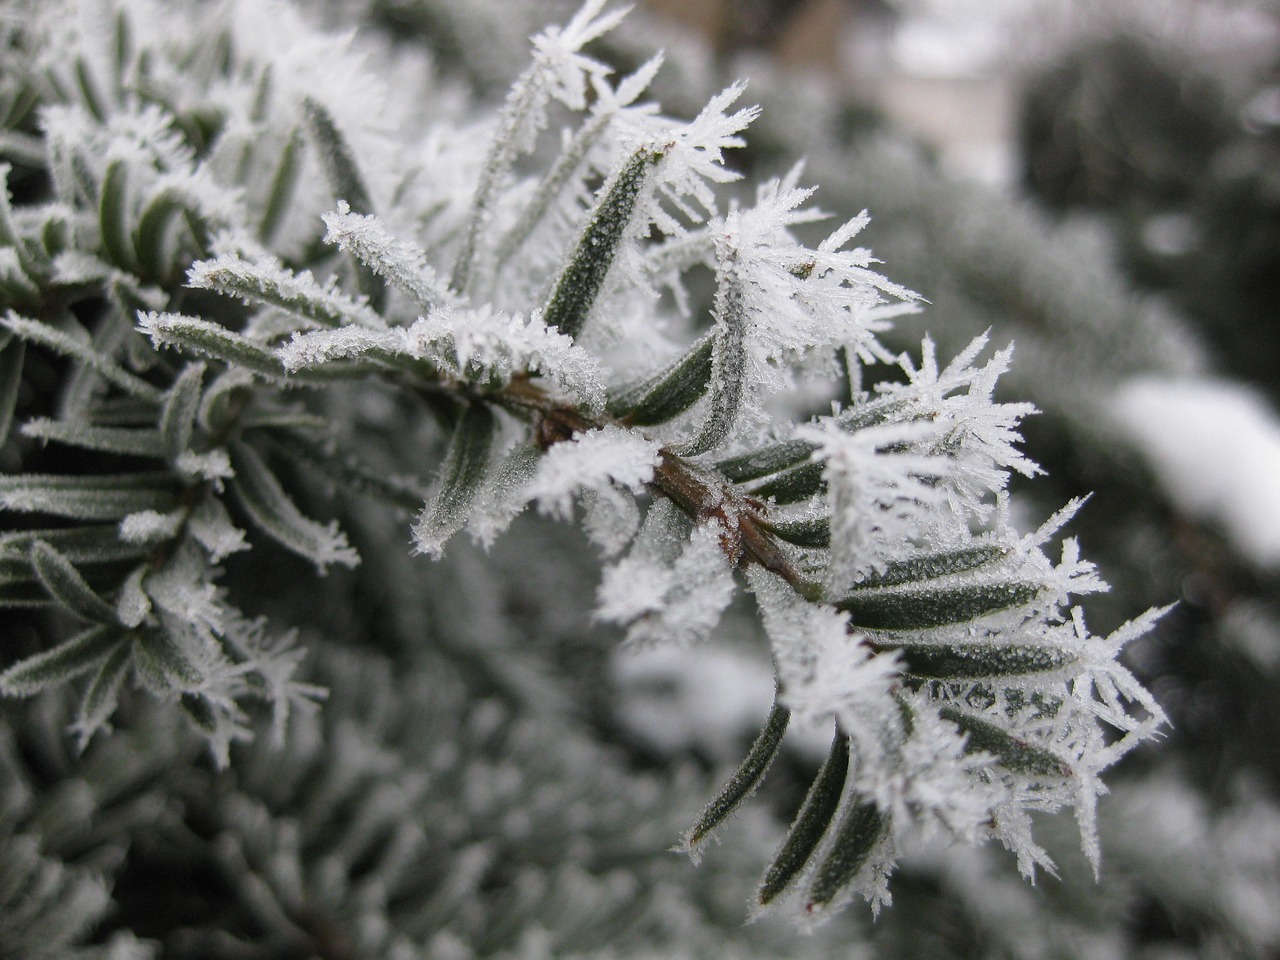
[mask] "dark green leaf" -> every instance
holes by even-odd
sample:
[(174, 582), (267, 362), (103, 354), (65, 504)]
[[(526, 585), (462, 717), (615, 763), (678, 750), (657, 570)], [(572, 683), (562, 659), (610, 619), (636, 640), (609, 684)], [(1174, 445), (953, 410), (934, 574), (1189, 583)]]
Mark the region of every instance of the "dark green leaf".
[(183, 693), (180, 699), (180, 703), (183, 710), (204, 734), (214, 734), (217, 729), (216, 713), (211, 702), (206, 697), (193, 693)]
[(998, 611), (1023, 606), (1035, 600), (1040, 594), (1040, 584), (1012, 581), (1008, 582), (938, 588), (885, 590), (856, 592), (836, 602), (836, 609), (849, 612), (856, 627), (879, 630), (918, 630), (967, 622)]
[(289, 208), (290, 201), (302, 169), (302, 152), (303, 140), (300, 132), (296, 127), (290, 133), (281, 151), (280, 157), (267, 199), (264, 205), (258, 232), (259, 241), (266, 246), (273, 240)]
[(188, 690), (199, 686), (204, 679), (202, 673), (190, 658), (168, 634), (161, 630), (147, 630), (140, 635), (134, 645), (133, 658), (140, 678), (153, 692), (164, 693), (176, 690)]
[(98, 595), (70, 561), (43, 540), (32, 544), (30, 558), (33, 569), (48, 592), (63, 606), (82, 619), (108, 625), (118, 624), (114, 607)]
[(812, 548), (824, 548), (830, 545), (830, 519), (827, 515), (800, 520), (788, 521), (778, 521), (766, 520), (762, 525), (781, 539), (798, 546)]
[[(304, 105), (311, 135), (317, 145), (320, 158), (336, 200), (344, 200), (354, 213), (374, 214), (372, 202), (351, 150), (327, 108), (312, 98), (305, 97)], [(371, 269), (357, 259), (355, 263), (359, 288), (375, 311), (380, 312), (385, 308), (388, 290), (386, 283)]]
[(760, 499), (771, 500), (779, 505), (801, 502), (808, 499), (824, 487), (823, 472), (823, 464), (816, 462), (805, 462), (774, 475), (758, 485), (748, 488), (749, 494)]
[(433, 556), (439, 556), (446, 541), (466, 524), (470, 510), (489, 473), (493, 451), (493, 441), (497, 424), (496, 417), (485, 404), (475, 403), (467, 407), (454, 430), (435, 494), (424, 506), (413, 528), (415, 544), (419, 550)]
[(377, 498), (407, 510), (418, 510), (425, 498), (426, 484), (414, 478), (385, 474), (365, 465), (353, 456), (325, 450), (319, 444), (285, 431), (273, 431), (274, 447), (310, 471), (318, 471), (348, 491)]
[(761, 731), (753, 743), (743, 761), (704, 809), (693, 826), (684, 835), (684, 850), (692, 852), (756, 790), (781, 747), (790, 717), (790, 710), (775, 702)]
[(286, 493), (284, 487), (255, 450), (245, 442), (232, 444), (231, 455), (236, 476), (228, 484), (247, 514), (262, 531), (290, 550), (312, 561), (322, 573), (331, 562), (354, 567), (358, 562), (358, 555), (335, 524), (324, 525), (303, 515)]
[(198, 363), (188, 365), (173, 384), (165, 398), (161, 417), (160, 430), (163, 440), (164, 454), (170, 463), (176, 463), (180, 456), (191, 449), (197, 415), (200, 405), (205, 367)]
[(138, 473), (97, 476), (21, 474), (0, 477), (0, 510), (46, 514), (84, 520), (118, 520), (129, 514), (145, 510), (168, 511), (176, 505), (176, 494), (173, 478), (167, 473)]
[(139, 558), (145, 555), (147, 547), (120, 541), (116, 524), (13, 532), (0, 535), (0, 560), (19, 557), (25, 564), (32, 545), (37, 541), (43, 541), (51, 546), (73, 563), (108, 563)]
[(857, 584), (858, 589), (891, 586), (933, 579), (976, 569), (982, 566), (1002, 560), (1010, 554), (1009, 548), (998, 545), (982, 545), (962, 549), (928, 554), (890, 562), (883, 572), (869, 574)]
[(0, 331), (0, 336), (5, 341), (0, 348), (0, 448), (7, 440), (12, 423), (20, 387), (25, 353), (25, 343), (8, 331)]
[(874, 804), (851, 797), (830, 847), (811, 880), (807, 893), (807, 905), (810, 909), (827, 904), (855, 879), (888, 828), (887, 819)]
[(955, 705), (945, 705), (938, 711), (942, 717), (956, 724), (967, 734), (966, 750), (971, 753), (984, 752), (994, 755), (1002, 765), (1017, 772), (1053, 776), (1068, 777), (1072, 775), (1071, 767), (1064, 760), (1047, 750), (1033, 745), (991, 721), (977, 716)]
[(232, 255), (224, 255), (215, 259), (194, 264), (187, 277), (191, 286), (208, 289), (259, 303), (272, 304), (300, 317), (328, 327), (340, 327), (350, 324), (376, 328), (382, 325), (382, 319), (365, 304), (345, 295), (338, 290), (322, 285), (309, 275), (293, 273), (274, 263), (260, 263)]
[(180, 214), (187, 220), (200, 218), (198, 211), (193, 210), (185, 193), (175, 188), (168, 188), (157, 192), (145, 205), (139, 217), (135, 237), (136, 253), (142, 275), (148, 279), (162, 281), (171, 275), (175, 266), (168, 241), (169, 229)]
[(746, 291), (732, 260), (721, 267), (714, 308), (716, 326), (714, 330), (709, 409), (698, 434), (678, 448), (682, 456), (695, 456), (712, 450), (728, 437), (736, 421), (748, 378), (746, 342), (750, 321), (746, 305)]
[(157, 430), (101, 426), (64, 420), (52, 420), (45, 418), (36, 418), (23, 424), (20, 431), (24, 436), (62, 443), (80, 448), (114, 453), (129, 456), (160, 458), (164, 456), (164, 444)]
[(709, 335), (700, 339), (686, 354), (665, 370), (642, 383), (625, 390), (607, 405), (609, 412), (635, 426), (650, 426), (666, 422), (690, 407), (705, 393), (710, 381), (712, 370), (713, 338)]
[(650, 149), (640, 149), (631, 156), (592, 213), (570, 260), (557, 280), (544, 312), (544, 322), (575, 338), (580, 334), (605, 280), (652, 168), (661, 156)]
[(96, 625), (55, 647), (18, 662), (0, 674), (0, 693), (9, 696), (23, 697), (30, 696), (51, 685), (65, 682), (91, 669), (108, 655), (121, 640), (124, 631), (118, 626)]
[(126, 370), (108, 356), (95, 349), (93, 345), (79, 340), (47, 324), (21, 316), (10, 310), (0, 321), (0, 325), (7, 328), (23, 339), (65, 355), (91, 369), (104, 380), (136, 397), (149, 400), (158, 400), (162, 394), (160, 390)]
[(74, 65), (74, 69), (83, 104), (97, 122), (104, 125), (107, 121), (108, 113), (102, 97), (92, 76), (88, 64), (83, 56), (77, 56)]
[(332, 115), (326, 107), (311, 97), (306, 97), (303, 103), (312, 136), (316, 142), (320, 158), (336, 200), (345, 200), (354, 212), (366, 214), (373, 213), (372, 202), (351, 150), (345, 138), (338, 129)]
[(129, 16), (123, 9), (116, 13), (114, 28), (113, 43), (114, 75), (117, 97), (122, 97), (132, 59), (134, 47), (130, 24)]
[(75, 727), (81, 750), (92, 735), (104, 725), (114, 711), (117, 703), (119, 690), (132, 659), (133, 647), (132, 643), (122, 642), (117, 644), (103, 663), (87, 687), (78, 712)]
[(758, 904), (765, 907), (793, 883), (810, 859), (837, 813), (849, 765), (849, 739), (842, 731), (837, 730), (829, 755), (809, 789), (799, 812), (761, 882), (757, 895)]
[(1078, 657), (1067, 650), (1042, 645), (1020, 644), (911, 644), (901, 647), (905, 673), (921, 679), (950, 679), (1016, 676), (1059, 669), (1077, 661)]
[(125, 160), (116, 159), (109, 162), (103, 179), (99, 201), (99, 223), (103, 248), (109, 261), (124, 270), (131, 272), (137, 271), (138, 263), (132, 240), (128, 196), (128, 170)]
[(249, 339), (218, 324), (199, 318), (172, 313), (151, 313), (140, 316), (140, 327), (159, 345), (169, 345), (194, 353), (211, 357), (245, 369), (268, 380), (281, 381), (286, 378), (284, 367), (275, 353)]
[(18, 565), (10, 561), (0, 561), (0, 608), (51, 608), (55, 605), (48, 593), (38, 581), (30, 570), (29, 564)]
[(807, 441), (793, 440), (772, 445), (763, 449), (718, 462), (715, 467), (732, 483), (743, 483), (770, 475), (806, 462), (816, 447)]

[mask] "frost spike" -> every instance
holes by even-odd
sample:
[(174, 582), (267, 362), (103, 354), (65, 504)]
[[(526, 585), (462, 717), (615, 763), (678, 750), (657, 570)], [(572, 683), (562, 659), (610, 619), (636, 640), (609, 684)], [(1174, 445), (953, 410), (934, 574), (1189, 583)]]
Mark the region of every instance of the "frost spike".
[(292, 195), (301, 172), (301, 148), (303, 143), (301, 131), (294, 127), (281, 151), (280, 157), (263, 210), (258, 230), (258, 241), (268, 246), (276, 235), (288, 209), (288, 202)]
[(72, 563), (45, 542), (37, 541), (31, 546), (30, 559), (35, 573), (49, 593), (64, 607), (81, 619), (107, 625), (119, 625), (114, 607), (96, 593)]
[(472, 403), (466, 408), (454, 430), (441, 472), (437, 492), (424, 506), (413, 528), (416, 549), (433, 557), (440, 556), (446, 541), (467, 523), (470, 509), (488, 474), (497, 422), (493, 413), (486, 404)]
[(1052, 776), (1071, 777), (1072, 771), (1068, 764), (1050, 751), (1032, 745), (995, 724), (953, 705), (944, 705), (939, 711), (940, 716), (956, 724), (967, 736), (966, 751), (970, 753), (984, 751), (995, 755), (1002, 765), (1016, 772)]
[(334, 522), (326, 526), (303, 515), (258, 453), (245, 443), (237, 442), (230, 448), (236, 476), (228, 482), (247, 514), (261, 530), (286, 548), (313, 562), (322, 574), (331, 562), (352, 567), (358, 563), (358, 556)]
[[(373, 206), (366, 186), (347, 142), (338, 129), (330, 112), (312, 97), (305, 97), (304, 108), (312, 135), (317, 145), (320, 158), (336, 200), (344, 200), (355, 213), (373, 214)], [(356, 260), (357, 284), (374, 310), (380, 313), (386, 304), (387, 286), (370, 268)]]
[(887, 820), (873, 803), (862, 801), (853, 796), (826, 855), (811, 881), (806, 897), (806, 906), (809, 910), (827, 904), (845, 887), (854, 880), (887, 828)]
[(631, 426), (651, 426), (666, 422), (690, 407), (705, 393), (712, 374), (713, 338), (709, 335), (703, 337), (692, 346), (689, 351), (666, 370), (643, 382), (624, 391), (608, 405), (609, 412), (624, 419)]
[(51, 685), (67, 681), (89, 670), (106, 656), (119, 641), (123, 633), (119, 626), (95, 625), (53, 648), (20, 661), (0, 674), (0, 694), (16, 697), (30, 696)]
[(123, 160), (115, 159), (108, 163), (103, 179), (99, 201), (99, 221), (102, 243), (108, 259), (115, 265), (126, 271), (136, 272), (138, 264), (129, 226), (127, 166)]
[(836, 609), (850, 613), (854, 623), (859, 628), (877, 630), (920, 630), (970, 621), (997, 611), (1021, 606), (1031, 602), (1039, 596), (1041, 589), (1039, 584), (1017, 581), (927, 589), (910, 588), (879, 592), (856, 592), (835, 602)]
[(684, 835), (681, 849), (693, 856), (697, 855), (696, 848), (756, 790), (781, 747), (790, 717), (790, 710), (775, 701), (763, 727), (739, 766), (704, 809), (695, 823)]
[(592, 213), (570, 260), (557, 280), (544, 314), (544, 321), (564, 334), (577, 338), (602, 287), (643, 190), (651, 168), (662, 156), (651, 149), (640, 149), (633, 154), (617, 175)]
[(829, 755), (809, 789), (798, 814), (762, 880), (757, 895), (757, 903), (762, 907), (767, 906), (795, 880), (809, 861), (837, 812), (849, 764), (849, 738), (837, 728)]

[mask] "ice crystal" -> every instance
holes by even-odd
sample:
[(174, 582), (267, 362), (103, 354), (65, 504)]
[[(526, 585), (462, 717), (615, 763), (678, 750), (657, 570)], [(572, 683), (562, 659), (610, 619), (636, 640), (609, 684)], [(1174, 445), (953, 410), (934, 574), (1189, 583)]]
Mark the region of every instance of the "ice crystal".
[(600, 496), (622, 496), (639, 493), (652, 478), (658, 459), (658, 445), (629, 430), (610, 425), (577, 436), (570, 442), (558, 444), (544, 456), (532, 481), (525, 492), (547, 514), (564, 519), (570, 516), (574, 496), (584, 491), (593, 491)]
[(850, 432), (831, 420), (797, 429), (797, 437), (816, 445), (815, 457), (822, 462), (831, 506), (831, 558), (827, 573), (828, 588), (837, 592), (863, 570), (882, 570), (890, 557), (900, 554), (920, 531), (935, 521), (945, 496), (940, 482), (954, 470), (950, 458), (918, 451), (934, 439), (937, 429), (929, 423), (884, 424)]
[(731, 600), (735, 587), (714, 526), (695, 525), (685, 539), (674, 531), (684, 525), (664, 500), (651, 506), (646, 522), (627, 556), (605, 571), (598, 593), (597, 618), (627, 626), (627, 643), (648, 644), (663, 642), (684, 645), (704, 639), (717, 624), (723, 611)]

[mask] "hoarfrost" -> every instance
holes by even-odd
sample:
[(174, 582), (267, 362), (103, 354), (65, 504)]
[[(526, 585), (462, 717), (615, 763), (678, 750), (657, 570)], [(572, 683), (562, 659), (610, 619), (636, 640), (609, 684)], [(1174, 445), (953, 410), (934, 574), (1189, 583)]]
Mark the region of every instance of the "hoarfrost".
[(948, 457), (916, 451), (936, 436), (936, 429), (928, 423), (886, 424), (849, 432), (830, 420), (797, 429), (796, 437), (816, 444), (815, 459), (823, 461), (831, 510), (831, 557), (826, 576), (828, 588), (837, 591), (849, 585), (856, 575), (867, 570), (879, 570), (921, 530), (935, 523), (946, 496), (938, 481), (950, 476), (952, 464)]
[(249, 549), (244, 531), (234, 525), (226, 508), (218, 498), (206, 497), (192, 511), (187, 523), (191, 536), (207, 551), (211, 563), (217, 563), (233, 553)]
[(714, 526), (696, 525), (686, 539), (679, 533), (687, 524), (670, 513), (675, 509), (665, 500), (654, 504), (643, 530), (627, 557), (605, 571), (598, 593), (597, 618), (627, 626), (627, 643), (686, 645), (707, 638), (733, 597), (734, 583)]
[(341, 200), (335, 212), (323, 214), (323, 220), (328, 228), (324, 240), (354, 253), (364, 264), (411, 296), (423, 310), (450, 302), (453, 298), (437, 280), (433, 269), (428, 265), (425, 253), (414, 245), (393, 236), (376, 216), (352, 213), (349, 204)]
[(800, 597), (783, 579), (755, 566), (747, 574), (758, 604), (779, 677), (780, 700), (798, 716), (812, 723), (839, 722), (847, 732), (865, 731), (868, 744), (876, 741), (887, 725), (891, 730), (898, 726), (897, 706), (890, 693), (902, 669), (895, 652), (876, 653), (855, 634), (850, 633), (849, 616), (828, 606), (811, 603)]
[(173, 537), (181, 527), (184, 520), (181, 510), (163, 513), (153, 510), (144, 510), (129, 514), (120, 520), (118, 535), (124, 543), (139, 544), (158, 543)]
[(607, 491), (614, 485), (638, 494), (651, 479), (659, 458), (658, 445), (636, 432), (612, 425), (575, 436), (573, 440), (556, 444), (544, 456), (526, 494), (537, 503), (541, 511), (559, 519), (569, 519), (574, 496), (584, 490)]
[(486, 308), (475, 309), (442, 307), (431, 311), (408, 328), (404, 336), (409, 355), (439, 363), (447, 370), (467, 379), (482, 381), (493, 376), (504, 382), (519, 372), (538, 372), (573, 395), (589, 410), (599, 412), (604, 406), (603, 378), (594, 359), (570, 338), (545, 324), (539, 311), (534, 311), (527, 319)]

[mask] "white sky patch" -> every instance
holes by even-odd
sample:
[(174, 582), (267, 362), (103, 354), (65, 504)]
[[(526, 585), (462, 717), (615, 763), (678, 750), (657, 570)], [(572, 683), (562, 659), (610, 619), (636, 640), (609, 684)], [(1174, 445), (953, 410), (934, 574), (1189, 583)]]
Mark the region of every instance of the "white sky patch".
[(1186, 514), (1220, 527), (1244, 556), (1261, 566), (1280, 567), (1280, 421), (1262, 398), (1242, 385), (1222, 381), (1137, 378), (1121, 386), (1108, 406), (1116, 428), (1144, 455), (1171, 501)]

